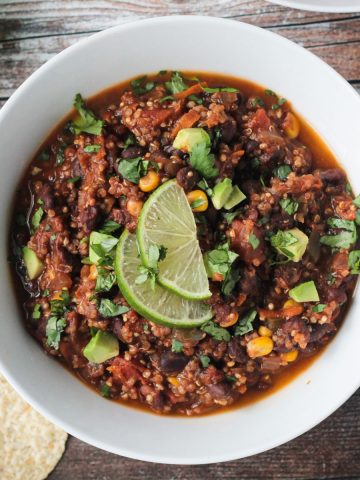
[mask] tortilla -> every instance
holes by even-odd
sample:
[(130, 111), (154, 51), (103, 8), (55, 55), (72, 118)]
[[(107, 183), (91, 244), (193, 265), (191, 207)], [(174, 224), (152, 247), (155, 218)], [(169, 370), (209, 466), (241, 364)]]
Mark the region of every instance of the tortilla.
[(0, 374), (0, 480), (44, 480), (55, 467), (64, 452), (67, 435), (64, 431), (52, 424), (33, 409), (23, 400)]

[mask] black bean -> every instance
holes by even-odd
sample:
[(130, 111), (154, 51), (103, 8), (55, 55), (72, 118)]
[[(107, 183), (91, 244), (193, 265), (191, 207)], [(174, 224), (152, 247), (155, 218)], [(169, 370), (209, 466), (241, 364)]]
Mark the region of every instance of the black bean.
[(223, 399), (227, 397), (228, 397), (231, 392), (231, 386), (229, 383), (225, 382), (221, 382), (216, 384), (210, 385), (207, 388), (210, 394), (214, 399), (219, 400)]
[(194, 170), (190, 167), (184, 167), (177, 172), (176, 177), (178, 184), (186, 191), (191, 191), (195, 186), (199, 180), (199, 176), (195, 170)]
[(340, 183), (344, 181), (345, 177), (344, 173), (339, 169), (327, 169), (329, 170), (324, 170), (320, 171), (320, 178), (324, 181), (331, 183)]
[(243, 364), (247, 363), (247, 355), (244, 348), (240, 345), (240, 340), (237, 338), (233, 337), (229, 343), (228, 346), (228, 355), (237, 362)]
[(122, 158), (127, 159), (131, 159), (142, 156), (144, 152), (143, 148), (140, 146), (131, 146), (126, 149), (122, 151), (121, 156)]
[(232, 118), (228, 120), (221, 126), (222, 141), (226, 143), (230, 143), (233, 139), (235, 135), (237, 128), (236, 121)]
[(169, 375), (173, 374), (178, 374), (184, 369), (190, 359), (182, 353), (178, 353), (170, 351), (165, 351), (160, 355), (159, 366), (160, 370), (164, 373)]

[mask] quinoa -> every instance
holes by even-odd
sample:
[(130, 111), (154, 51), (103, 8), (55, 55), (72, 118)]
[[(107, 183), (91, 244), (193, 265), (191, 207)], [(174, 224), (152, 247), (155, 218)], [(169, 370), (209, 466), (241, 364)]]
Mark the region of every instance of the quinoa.
[[(336, 235), (343, 230), (328, 225), (333, 218), (355, 225), (357, 209), (345, 174), (324, 146), (322, 159), (313, 156), (311, 145), (321, 141), (291, 110), (289, 103), (246, 82), (199, 74), (202, 84), (182, 78), (183, 91), (169, 92), (170, 75), (162, 75), (125, 84), (113, 91), (111, 103), (108, 94), (101, 94), (92, 102), (94, 119), (103, 124), (98, 133), (74, 131), (69, 121), (58, 127), (32, 161), (17, 194), (11, 231), (11, 243), (15, 258), (13, 266), (22, 282), (20, 297), (25, 306), (25, 326), (48, 354), (55, 357), (105, 397), (143, 405), (159, 413), (199, 414), (237, 404), (247, 392), (269, 389), (285, 370), (317, 352), (332, 339), (340, 325), (353, 291), (356, 278), (349, 265), (349, 254), (356, 246), (356, 237), (352, 244), (333, 248), (319, 240), (326, 235)], [(210, 202), (205, 212), (195, 212), (200, 246), (204, 254), (224, 244), (237, 255), (229, 270), (232, 284), (225, 288), (225, 278), (220, 272), (209, 279), (212, 296), (209, 300), (214, 316), (210, 328), (175, 329), (153, 323), (129, 307), (114, 281), (107, 291), (98, 291), (98, 275), (113, 275), (111, 266), (99, 267), (89, 262), (89, 236), (111, 221), (115, 229), (111, 234), (118, 237), (123, 228), (134, 233), (141, 208), (151, 192), (142, 189), (139, 179), (150, 172), (156, 172), (159, 185), (174, 177), (186, 193), (200, 188), (202, 176), (189, 162), (189, 154), (173, 148), (173, 140), (182, 128), (204, 128), (210, 137), (218, 176), (210, 181), (209, 190), (218, 181), (228, 178), (243, 191), (247, 198), (229, 212), (216, 210)], [(271, 239), (278, 231), (301, 230), (309, 239), (309, 245), (299, 262), (275, 254)], [(117, 338), (120, 346), (119, 355), (98, 364), (89, 361), (82, 352), (97, 330), (109, 332)], [(318, 302), (289, 302), (289, 290), (307, 281), (314, 281), (320, 298)], [(20, 251), (26, 244), (44, 265), (40, 276), (29, 281)], [(107, 317), (99, 312), (99, 303), (104, 297), (117, 306), (127, 307), (124, 313)], [(135, 181), (124, 176), (125, 162), (145, 162), (146, 168)], [(49, 341), (49, 324), (55, 316), (58, 327), (57, 340)], [(202, 87), (226, 87), (228, 83), (236, 87), (211, 92)], [(309, 134), (303, 139), (301, 133), (304, 129)]]

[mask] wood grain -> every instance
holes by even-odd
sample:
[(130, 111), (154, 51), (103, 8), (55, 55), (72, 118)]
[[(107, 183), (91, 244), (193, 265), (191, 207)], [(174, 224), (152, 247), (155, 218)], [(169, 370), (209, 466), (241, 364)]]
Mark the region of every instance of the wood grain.
[(66, 479), (77, 480), (171, 480), (217, 480), (221, 479), (232, 480), (259, 480), (276, 479), (280, 480), (297, 479), (360, 479), (360, 390), (344, 406), (313, 430), (282, 446), (259, 455), (231, 462), (201, 466), (172, 466), (141, 462), (114, 455), (84, 444), (76, 439), (70, 438), (66, 453), (55, 470), (50, 476), (48, 480), (62, 480)]
[[(344, 76), (360, 94), (360, 14), (330, 14), (292, 10), (259, 0), (68, 0), (45, 1), (41, 0), (0, 0), (0, 109), (17, 87), (36, 69), (60, 51), (92, 33), (122, 23), (155, 16), (181, 14), (198, 14), (224, 17), (246, 22), (266, 28), (298, 43), (322, 58)], [(360, 479), (360, 390), (348, 402), (321, 424), (306, 434), (282, 446), (254, 457), (226, 463), (203, 466), (168, 466), (136, 461), (113, 455), (90, 446), (74, 438), (70, 438), (63, 458), (48, 480), (219, 480), (315, 479), (327, 479), (350, 480)]]

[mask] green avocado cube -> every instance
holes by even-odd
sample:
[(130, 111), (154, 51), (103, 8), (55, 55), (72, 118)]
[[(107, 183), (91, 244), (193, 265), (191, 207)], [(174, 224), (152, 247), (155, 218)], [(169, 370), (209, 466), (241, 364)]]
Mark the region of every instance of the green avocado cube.
[(186, 128), (179, 131), (173, 143), (173, 147), (179, 150), (184, 151), (190, 153), (195, 145), (205, 143), (207, 147), (211, 145), (209, 134), (202, 128)]
[(220, 182), (215, 185), (211, 199), (214, 206), (218, 211), (223, 207), (230, 198), (230, 196), (233, 190), (232, 183), (231, 179), (225, 178)]
[(246, 196), (240, 189), (236, 184), (232, 189), (231, 193), (228, 199), (224, 205), (225, 210), (229, 210), (246, 199)]
[(319, 297), (316, 286), (314, 281), (309, 281), (298, 285), (289, 291), (289, 296), (297, 302), (314, 302), (319, 301)]
[(23, 258), (27, 271), (28, 276), (30, 280), (34, 280), (35, 279), (40, 275), (43, 270), (44, 266), (40, 259), (38, 258), (36, 254), (33, 250), (26, 246), (23, 249)]
[(119, 343), (117, 338), (111, 333), (98, 330), (86, 346), (83, 351), (83, 355), (90, 361), (97, 364), (102, 363), (107, 360), (116, 356), (119, 355)]

